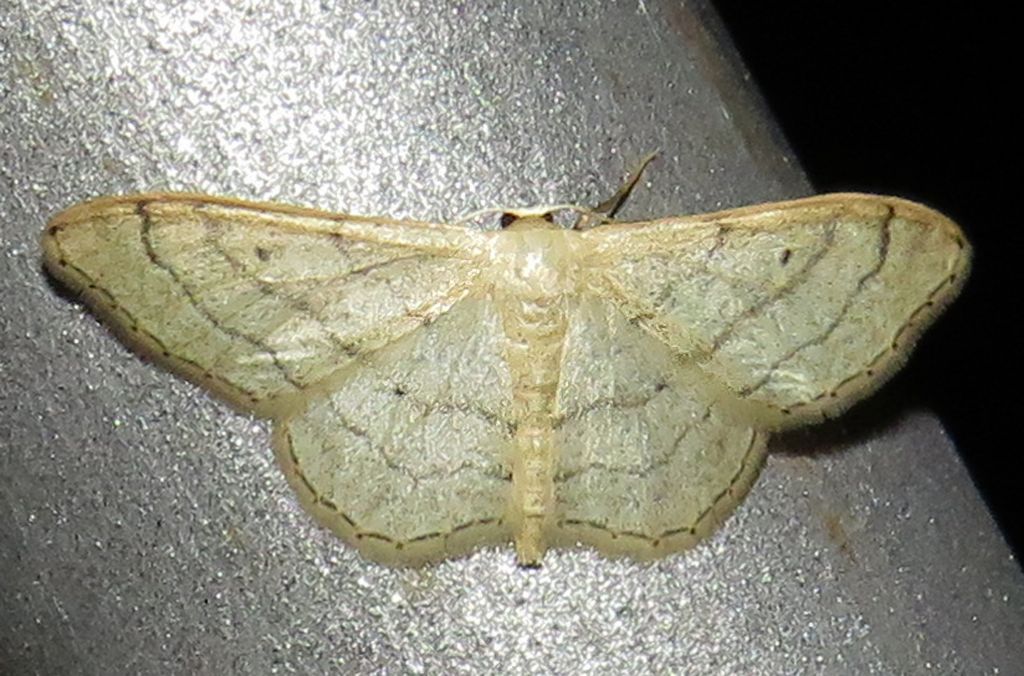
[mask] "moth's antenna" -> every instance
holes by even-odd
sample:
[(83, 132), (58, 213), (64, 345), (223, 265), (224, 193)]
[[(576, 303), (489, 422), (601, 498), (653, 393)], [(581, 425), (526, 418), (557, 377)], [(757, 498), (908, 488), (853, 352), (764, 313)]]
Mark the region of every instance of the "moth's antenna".
[(629, 196), (644, 170), (648, 165), (660, 152), (656, 150), (643, 158), (624, 183), (612, 196), (594, 208), (593, 212), (601, 215), (606, 219), (611, 219)]

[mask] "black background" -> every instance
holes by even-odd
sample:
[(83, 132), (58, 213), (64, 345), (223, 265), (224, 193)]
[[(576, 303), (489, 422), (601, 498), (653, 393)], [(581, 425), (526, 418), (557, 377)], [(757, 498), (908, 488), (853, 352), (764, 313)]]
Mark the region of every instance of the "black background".
[(1024, 419), (1019, 382), (1024, 333), (1018, 328), (1024, 272), (1020, 174), (1021, 104), (1012, 101), (1024, 82), (1019, 56), (1010, 51), (1024, 41), (1019, 20), (990, 3), (911, 3), (752, 2), (748, 0), (715, 0), (716, 7), (743, 60), (818, 192), (854, 190), (898, 195), (926, 203), (949, 215), (962, 226), (975, 249), (973, 273), (960, 299), (922, 341), (916, 355), (892, 385), (938, 413), (1019, 560), (1024, 549), (1024, 524), (1017, 514), (1023, 476), (1017, 470)]

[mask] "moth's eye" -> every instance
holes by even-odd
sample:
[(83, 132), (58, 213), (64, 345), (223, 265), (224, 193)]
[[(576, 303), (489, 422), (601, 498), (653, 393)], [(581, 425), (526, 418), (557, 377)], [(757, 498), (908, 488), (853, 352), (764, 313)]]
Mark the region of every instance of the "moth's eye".
[(542, 214), (541, 218), (546, 221), (550, 223), (554, 224), (555, 222), (554, 216), (552, 212), (547, 212), (543, 214)]
[(517, 216), (514, 214), (505, 212), (501, 215), (499, 223), (502, 229), (508, 228), (513, 222), (517, 220)]

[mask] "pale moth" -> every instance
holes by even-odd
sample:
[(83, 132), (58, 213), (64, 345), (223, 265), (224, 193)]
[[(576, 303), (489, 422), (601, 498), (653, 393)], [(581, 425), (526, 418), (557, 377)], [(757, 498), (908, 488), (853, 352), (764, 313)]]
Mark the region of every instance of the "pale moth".
[[(587, 544), (606, 554), (649, 559), (686, 549), (711, 532), (743, 498), (760, 470), (769, 433), (833, 416), (877, 388), (904, 360), (919, 335), (959, 291), (969, 270), (970, 249), (957, 225), (936, 211), (902, 199), (860, 194), (834, 194), (700, 215), (618, 223), (610, 219), (639, 176), (638, 170), (612, 199), (595, 209), (556, 207), (503, 212), (501, 230), (347, 215), (193, 194), (146, 194), (102, 198), (69, 208), (52, 219), (42, 236), (46, 268), (73, 290), (134, 349), (244, 410), (273, 420), (276, 458), (302, 503), (319, 521), (370, 559), (394, 565), (418, 565), (512, 540), (521, 565), (539, 565), (547, 548)], [(576, 215), (572, 228), (552, 223), (558, 210)]]

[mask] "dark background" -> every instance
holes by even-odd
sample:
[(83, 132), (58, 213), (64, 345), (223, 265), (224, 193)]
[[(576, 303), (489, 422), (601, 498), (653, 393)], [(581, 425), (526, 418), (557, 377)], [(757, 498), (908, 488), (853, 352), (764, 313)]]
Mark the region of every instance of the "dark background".
[(1017, 439), (1024, 415), (1018, 383), (1024, 334), (1018, 327), (1024, 269), (1019, 196), (1021, 105), (1012, 101), (1024, 82), (1019, 56), (1010, 49), (1023, 41), (1020, 21), (991, 3), (970, 3), (948, 7), (932, 2), (851, 3), (715, 0), (714, 5), (769, 106), (818, 192), (861, 191), (893, 194), (924, 202), (949, 215), (962, 226), (975, 249), (973, 273), (961, 297), (921, 342), (917, 355), (891, 386), (938, 413), (1019, 560), (1024, 549), (1024, 524), (1017, 514), (1023, 476), (1017, 470), (1021, 443)]

